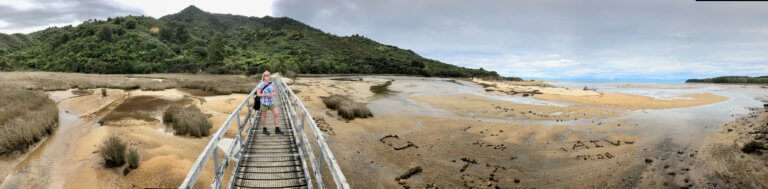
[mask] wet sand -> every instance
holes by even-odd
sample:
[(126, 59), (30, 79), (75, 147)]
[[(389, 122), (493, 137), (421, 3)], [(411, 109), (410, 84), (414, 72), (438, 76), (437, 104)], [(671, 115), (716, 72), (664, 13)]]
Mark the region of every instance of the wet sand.
[[(161, 187), (177, 187), (182, 181), (210, 137), (197, 138), (185, 136), (174, 136), (172, 130), (168, 130), (162, 122), (162, 113), (170, 104), (192, 105), (201, 107), (207, 114), (214, 115), (229, 113), (245, 96), (240, 94), (216, 96), (196, 97), (187, 92), (174, 89), (162, 91), (144, 91), (138, 90), (126, 91), (109, 89), (107, 97), (102, 97), (99, 92), (84, 96), (76, 96), (66, 91), (50, 91), (51, 98), (56, 99), (60, 110), (60, 125), (57, 131), (29, 153), (2, 161), (3, 168), (8, 169), (7, 176), (0, 184), (1, 188), (134, 188)], [(108, 136), (119, 136), (129, 147), (138, 149), (141, 158), (139, 168), (132, 171), (127, 175), (123, 175), (123, 167), (115, 168), (103, 168), (102, 160), (96, 153), (97, 149)], [(198, 185), (206, 189), (212, 175), (211, 161), (202, 173)], [(209, 119), (214, 125), (210, 132), (215, 131), (223, 121), (212, 115)], [(235, 130), (229, 135), (234, 136)]]
[[(723, 114), (742, 111), (728, 103), (748, 104), (755, 100), (750, 96), (734, 98), (709, 92), (689, 91), (663, 98), (625, 93), (599, 92), (556, 88), (539, 90), (545, 94), (553, 91), (560, 96), (576, 97), (552, 99), (536, 94), (531, 98), (488, 90), (469, 81), (447, 82), (446, 80), (402, 77), (367, 77), (362, 81), (335, 81), (328, 78), (301, 78), (292, 87), (301, 91), (299, 95), (317, 118), (322, 119), (332, 131), (328, 136), (332, 148), (353, 187), (392, 188), (402, 185), (421, 188), (434, 186), (452, 188), (474, 187), (485, 188), (502, 187), (570, 188), (574, 186), (594, 188), (714, 187), (717, 170), (708, 167), (698, 168), (701, 162), (709, 162), (706, 139), (720, 128), (710, 123), (726, 122), (734, 118)], [(374, 118), (345, 121), (326, 109), (319, 97), (330, 94), (343, 94), (367, 103), (375, 114)], [(363, 91), (348, 93), (344, 89), (364, 90), (371, 85), (382, 83), (389, 79), (395, 80), (391, 88), (396, 94), (388, 96), (367, 94)], [(686, 111), (706, 112), (712, 109), (729, 109), (707, 119), (678, 126), (674, 124), (697, 117), (678, 116)], [(394, 179), (416, 165), (422, 167), (423, 172), (400, 183)], [(700, 86), (663, 86), (657, 88), (642, 86), (659, 90), (676, 89), (700, 89)], [(673, 134), (690, 129), (698, 130), (685, 134)], [(745, 178), (760, 179), (759, 175), (745, 175)], [(525, 85), (532, 90), (542, 86)], [(666, 122), (661, 124), (654, 120)]]
[(726, 100), (726, 97), (717, 95), (710, 93), (700, 93), (677, 96), (675, 100), (662, 100), (644, 96), (626, 94), (608, 93), (603, 93), (599, 95), (578, 96), (572, 95), (568, 95), (546, 94), (536, 95), (535, 98), (546, 100), (572, 102), (589, 105), (608, 106), (612, 106), (630, 109), (662, 109), (677, 108), (697, 106), (710, 104)]
[[(723, 101), (728, 98), (707, 92), (688, 94), (670, 97), (669, 99), (662, 99), (646, 96), (609, 92), (599, 92), (595, 90), (572, 89), (555, 87), (520, 85), (520, 82), (500, 81), (487, 81), (479, 79), (472, 79), (473, 82), (483, 85), (485, 89), (507, 93), (514, 92), (522, 92), (537, 91), (542, 94), (532, 94), (531, 96), (542, 100), (568, 102), (594, 106), (608, 106), (629, 109), (663, 109), (689, 107), (710, 104)], [(658, 86), (640, 85), (620, 85), (616, 87), (635, 88), (654, 88), (658, 89), (671, 88), (675, 87), (662, 85)], [(685, 86), (684, 88), (691, 88), (695, 86)], [(675, 88), (681, 88), (680, 86)]]
[(768, 148), (768, 109), (764, 108), (754, 108), (749, 114), (743, 115), (733, 121), (723, 125), (716, 133), (709, 137), (701, 150), (703, 161), (696, 162), (696, 166), (708, 168), (713, 172), (705, 176), (716, 179), (717, 182), (712, 182), (731, 188), (768, 188), (768, 168), (768, 150), (763, 150), (761, 154), (753, 154), (745, 153), (740, 150), (743, 145), (751, 141), (755, 141), (760, 142)]
[(543, 120), (575, 120), (587, 118), (604, 118), (618, 115), (623, 110), (609, 108), (582, 106), (554, 106), (534, 105), (511, 103), (469, 94), (444, 95), (428, 95), (412, 96), (411, 99), (428, 104), (435, 107), (448, 110), (465, 117), (480, 117), (485, 118), (508, 119)]
[[(300, 78), (289, 83), (320, 124), (339, 163), (353, 188), (399, 188), (405, 185), (410, 187), (473, 188), (571, 188), (575, 186), (589, 188), (732, 187), (760, 188), (767, 185), (755, 178), (765, 178), (765, 167), (749, 167), (757, 163), (765, 163), (766, 156), (743, 155), (737, 148), (745, 142), (752, 125), (766, 124), (751, 120), (765, 120), (765, 113), (752, 117), (747, 108), (761, 102), (754, 100), (767, 90), (752, 86), (726, 86), (713, 88), (709, 85), (646, 86), (616, 85), (608, 91), (586, 91), (547, 86), (540, 82), (496, 84), (492, 90), (471, 80), (390, 76), (364, 76), (361, 81), (342, 81), (327, 77)], [(107, 98), (98, 93), (78, 97), (67, 91), (52, 91), (50, 96), (58, 102), (62, 119), (58, 131), (29, 153), (14, 158), (0, 160), (0, 171), (9, 169), (7, 178), (0, 184), (1, 188), (122, 188), (177, 187), (209, 139), (175, 136), (162, 124), (162, 111), (170, 104), (199, 106), (214, 126), (210, 131), (215, 131), (245, 95), (214, 95), (200, 91), (171, 89), (162, 91), (110, 90)], [(124, 177), (121, 169), (102, 168), (101, 158), (94, 153), (103, 140), (110, 135), (118, 135), (141, 154), (141, 166)], [(366, 103), (376, 117), (366, 119), (344, 120), (326, 108), (320, 98), (333, 94), (345, 95), (358, 102)], [(389, 94), (374, 94), (368, 88), (394, 79)], [(212, 175), (211, 162), (200, 176), (199, 186), (206, 189)], [(419, 165), (423, 171), (407, 179), (396, 181), (396, 177)], [(505, 92), (505, 86), (512, 91), (540, 91), (531, 98)], [(639, 94), (631, 90), (659, 92), (663, 97)], [(232, 126), (225, 136), (232, 137), (237, 132)]]

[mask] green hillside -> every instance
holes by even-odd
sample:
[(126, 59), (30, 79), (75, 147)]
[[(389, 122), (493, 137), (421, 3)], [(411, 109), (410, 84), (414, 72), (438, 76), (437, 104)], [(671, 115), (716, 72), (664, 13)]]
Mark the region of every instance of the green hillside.
[(685, 81), (688, 83), (743, 83), (764, 84), (768, 84), (768, 76), (753, 77), (745, 76), (720, 76), (720, 77), (701, 79), (689, 79)]
[(320, 74), (398, 74), (457, 77), (499, 77), (496, 72), (459, 67), (424, 58), (412, 51), (382, 44), (359, 35), (341, 36), (326, 33), (290, 18), (256, 17), (209, 13), (191, 6), (178, 13), (156, 19), (151, 17), (137, 16), (116, 17), (105, 20), (89, 20), (77, 26), (51, 28), (28, 34), (0, 35), (0, 70), (34, 70), (94, 73), (147, 73), (170, 72), (203, 72), (219, 74), (253, 74), (265, 69)]

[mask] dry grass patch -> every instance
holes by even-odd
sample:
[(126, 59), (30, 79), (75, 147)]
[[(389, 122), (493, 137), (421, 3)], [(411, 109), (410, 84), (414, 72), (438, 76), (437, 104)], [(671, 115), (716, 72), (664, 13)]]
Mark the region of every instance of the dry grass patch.
[(117, 74), (113, 75), (97, 74), (66, 73), (46, 72), (3, 72), (0, 76), (0, 85), (5, 84), (11, 86), (33, 90), (55, 91), (73, 88), (84, 89), (107, 88), (127, 90), (141, 89), (147, 91), (155, 91), (176, 88), (200, 89), (220, 95), (226, 95), (234, 93), (248, 94), (258, 82), (253, 78), (240, 75), (217, 75), (195, 74), (159, 74), (127, 75)]
[(378, 85), (374, 85), (370, 87), (370, 91), (374, 93), (375, 94), (386, 94), (391, 92), (388, 88), (392, 83), (395, 80), (390, 80), (386, 82)]
[(174, 129), (176, 135), (188, 135), (196, 137), (201, 137), (209, 135), (209, 131), (212, 127), (211, 123), (208, 120), (206, 115), (202, 113), (200, 109), (195, 106), (191, 106), (183, 107), (176, 105), (171, 105), (164, 113), (163, 118), (164, 122)]
[(352, 100), (345, 96), (339, 95), (330, 95), (332, 96), (322, 98), (323, 102), (327, 108), (337, 110), (337, 113), (343, 118), (348, 120), (352, 120), (356, 118), (364, 118), (373, 117), (373, 115), (370, 111), (365, 104), (356, 102)]
[(98, 155), (104, 159), (104, 166), (108, 168), (119, 167), (125, 164), (125, 158), (126, 146), (124, 142), (115, 136), (109, 136), (100, 147), (98, 151)]
[(38, 91), (32, 91), (4, 86), (0, 86), (0, 155), (4, 155), (16, 151), (23, 152), (27, 150), (29, 146), (33, 145), (44, 137), (52, 133), (58, 122), (58, 109), (55, 102), (49, 98), (44, 92)]
[(743, 145), (742, 149), (741, 147), (742, 152), (747, 153), (762, 154), (762, 150), (764, 150), (768, 149), (768, 147), (764, 146), (764, 144), (760, 142), (756, 141), (751, 141)]
[(138, 152), (137, 149), (130, 149), (128, 153), (127, 158), (130, 170), (131, 169), (137, 169), (139, 166), (140, 161), (140, 157)]

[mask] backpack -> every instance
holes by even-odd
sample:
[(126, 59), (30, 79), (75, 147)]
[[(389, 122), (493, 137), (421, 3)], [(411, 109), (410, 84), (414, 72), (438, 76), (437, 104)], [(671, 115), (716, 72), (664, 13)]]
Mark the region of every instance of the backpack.
[[(254, 95), (254, 97), (255, 101), (253, 106), (254, 110), (259, 110), (261, 105), (260, 100), (260, 96)], [(262, 94), (264, 90), (270, 85), (271, 85), (272, 82), (269, 82), (268, 84), (264, 86), (261, 90), (261, 92)]]

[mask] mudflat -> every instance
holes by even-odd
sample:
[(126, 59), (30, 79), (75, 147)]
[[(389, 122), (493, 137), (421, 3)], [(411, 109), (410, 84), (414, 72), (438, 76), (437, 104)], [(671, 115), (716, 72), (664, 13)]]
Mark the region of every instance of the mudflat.
[[(345, 77), (303, 77), (285, 80), (311, 112), (328, 139), (331, 148), (352, 187), (357, 188), (437, 187), (442, 188), (472, 187), (479, 188), (535, 187), (539, 188), (606, 187), (740, 187), (755, 188), (766, 187), (765, 179), (767, 154), (743, 153), (740, 147), (760, 136), (767, 121), (762, 100), (768, 99), (768, 89), (747, 85), (643, 85), (603, 84), (591, 90), (560, 86), (557, 82), (513, 82), (394, 76), (349, 76)], [(99, 90), (91, 89), (92, 93), (75, 92), (71, 89), (48, 91), (49, 96), (57, 102), (61, 117), (58, 130), (24, 154), (0, 159), (1, 187), (40, 188), (59, 186), (66, 188), (112, 188), (177, 187), (209, 139), (175, 135), (161, 120), (164, 109), (173, 104), (199, 107), (216, 130), (236, 106), (245, 98), (245, 94), (218, 95), (197, 89), (170, 88), (150, 91), (138, 89), (107, 89), (107, 96), (102, 96)], [(141, 154), (140, 167), (125, 176), (120, 169), (104, 168), (100, 157), (94, 153), (108, 136), (119, 136)], [(333, 94), (342, 95), (366, 105), (375, 116), (370, 118), (347, 120), (325, 106), (322, 99)], [(203, 78), (196, 75), (143, 75), (138, 82), (166, 82), (175, 78)], [(18, 77), (32, 77), (27, 81), (18, 81), (25, 86), (35, 84), (37, 75), (49, 76), (54, 73), (16, 73)], [(198, 186), (206, 188), (212, 177), (211, 162), (201, 174)], [(387, 93), (375, 93), (370, 88), (392, 81)], [(98, 75), (76, 74), (77, 80), (99, 79)], [(116, 81), (122, 81), (128, 76), (107, 76)], [(232, 126), (225, 136), (233, 137), (236, 132)]]
[[(766, 187), (765, 183), (745, 178), (759, 178), (767, 172), (762, 167), (745, 175), (738, 169), (722, 169), (729, 164), (713, 158), (712, 141), (726, 142), (731, 153), (716, 155), (731, 158), (745, 157), (759, 159), (765, 157), (742, 153), (739, 149), (744, 142), (714, 139), (720, 137), (724, 125), (734, 125), (735, 118), (745, 116), (751, 112), (750, 108), (761, 106), (766, 91), (756, 86), (679, 85), (639, 86), (617, 85), (591, 91), (543, 85), (539, 82), (502, 82), (406, 77), (365, 77), (361, 80), (341, 80), (330, 78), (299, 78), (291, 87), (300, 91), (299, 95), (326, 127), (331, 146), (352, 186), (362, 186), (378, 188), (408, 187), (459, 187), (500, 188), (517, 187), (570, 188), (575, 186), (588, 188), (621, 187), (734, 187), (741, 186)], [(368, 104), (374, 114), (373, 118), (349, 120), (342, 119), (325, 107), (320, 97), (333, 94), (345, 95)], [(390, 88), (393, 92), (387, 95), (372, 94), (367, 89), (371, 86), (380, 84), (394, 79)], [(407, 179), (395, 179), (417, 166), (423, 171)], [(722, 175), (725, 170), (746, 179)], [(644, 95), (649, 90), (655, 95)]]

